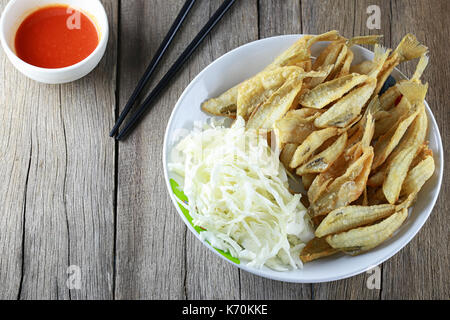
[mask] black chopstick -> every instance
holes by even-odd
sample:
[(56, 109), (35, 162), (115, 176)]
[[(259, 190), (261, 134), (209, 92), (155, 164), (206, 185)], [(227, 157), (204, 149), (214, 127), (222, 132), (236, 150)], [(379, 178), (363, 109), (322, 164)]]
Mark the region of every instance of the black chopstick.
[(172, 25), (162, 42), (155, 55), (143, 75), (133, 93), (130, 97), (128, 101), (120, 115), (116, 123), (110, 133), (110, 136), (113, 137), (117, 132), (120, 126), (136, 101), (138, 97), (150, 79), (153, 73), (156, 69), (158, 65), (185, 19), (196, 0), (186, 0), (186, 1)]
[(210, 32), (234, 3), (237, 0), (225, 0), (222, 4), (197, 35), (184, 51), (157, 85), (147, 97), (131, 119), (116, 137), (116, 140), (120, 140), (128, 134), (138, 123), (141, 119), (143, 115), (150, 107), (159, 95), (167, 86), (176, 73), (180, 70), (183, 65), (190, 57)]

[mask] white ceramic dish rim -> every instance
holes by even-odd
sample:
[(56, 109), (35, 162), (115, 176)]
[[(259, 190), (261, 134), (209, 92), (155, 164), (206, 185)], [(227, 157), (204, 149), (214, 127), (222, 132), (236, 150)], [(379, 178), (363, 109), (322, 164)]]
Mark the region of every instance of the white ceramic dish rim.
[[(443, 177), (444, 163), (443, 149), (442, 140), (438, 125), (430, 108), (425, 100), (425, 104), (428, 117), (432, 124), (437, 130), (435, 133), (437, 141), (439, 152), (440, 171), (438, 173), (437, 192), (434, 193), (432, 198), (429, 202), (430, 208), (414, 232), (410, 232), (393, 250), (376, 260), (373, 265), (362, 267), (347, 273), (344, 272), (340, 274), (323, 277), (303, 279), (304, 278), (295, 279), (284, 276), (284, 272), (269, 271), (262, 269), (258, 269), (246, 266), (245, 264), (237, 264), (222, 255), (218, 252), (209, 244), (201, 240), (199, 235), (181, 211), (176, 198), (171, 188), (167, 165), (168, 155), (168, 135), (172, 128), (172, 124), (174, 116), (182, 105), (184, 98), (192, 88), (213, 65), (226, 57), (246, 47), (252, 46), (261, 42), (268, 41), (279, 38), (291, 37), (297, 39), (303, 36), (303, 34), (291, 34), (272, 37), (253, 41), (236, 48), (226, 53), (214, 61), (201, 71), (190, 83), (185, 89), (175, 105), (166, 128), (163, 147), (163, 167), (167, 190), (174, 205), (178, 213), (191, 232), (210, 250), (224, 260), (250, 273), (266, 278), (285, 282), (298, 283), (319, 283), (339, 280), (351, 277), (366, 271), (388, 260), (406, 246), (415, 236), (423, 226), (428, 219), (434, 207), (440, 192)], [(368, 53), (373, 54), (370, 50), (358, 46), (358, 48)], [(400, 76), (406, 79), (407, 78), (403, 73), (396, 69)]]
[[(99, 34), (101, 31), (101, 37), (99, 42), (97, 46), (93, 52), (87, 57), (81, 61), (75, 64), (62, 68), (43, 68), (32, 65), (19, 58), (15, 52), (10, 48), (10, 45), (4, 36), (4, 26), (5, 16), (11, 8), (18, 0), (11, 0), (5, 7), (0, 18), (0, 40), (5, 51), (7, 51), (8, 56), (13, 56), (23, 64), (28, 70), (38, 72), (50, 72), (53, 74), (63, 73), (77, 69), (81, 66), (85, 64), (96, 56), (100, 50), (103, 50), (109, 38), (109, 27), (107, 15), (103, 5), (100, 0), (93, 0), (97, 1), (102, 9), (102, 12), (98, 13), (101, 17), (102, 20), (106, 22), (104, 26), (105, 30), (98, 30)], [(94, 16), (93, 13), (88, 12), (88, 16)], [(58, 4), (58, 0), (54, 0), (54, 4)], [(98, 23), (95, 23), (97, 29), (99, 28)], [(78, 9), (84, 12), (81, 8)]]

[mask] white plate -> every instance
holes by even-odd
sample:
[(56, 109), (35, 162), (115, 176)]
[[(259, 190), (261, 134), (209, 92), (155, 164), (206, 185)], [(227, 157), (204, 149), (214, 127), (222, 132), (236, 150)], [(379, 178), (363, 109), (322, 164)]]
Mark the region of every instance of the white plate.
[[(174, 178), (168, 170), (167, 164), (169, 157), (170, 151), (179, 138), (180, 129), (185, 131), (192, 129), (194, 121), (206, 121), (210, 116), (201, 111), (200, 106), (203, 101), (209, 98), (215, 97), (237, 84), (259, 72), (281, 53), (294, 43), (302, 35), (285, 35), (252, 42), (233, 50), (219, 58), (207, 67), (193, 80), (180, 97), (173, 111), (166, 130), (163, 154), (163, 162), (165, 178), (170, 196), (179, 214), (188, 227), (201, 242), (199, 235), (180, 209), (171, 186), (170, 180)], [(393, 237), (378, 247), (366, 253), (354, 257), (343, 255), (336, 255), (305, 264), (303, 269), (285, 272), (277, 272), (268, 268), (258, 269), (246, 266), (243, 262), (239, 263), (234, 262), (213, 248), (208, 243), (202, 242), (226, 261), (254, 274), (271, 279), (289, 282), (307, 283), (326, 282), (350, 277), (366, 271), (380, 264), (390, 258), (406, 245), (416, 234), (427, 220), (435, 204), (441, 185), (443, 170), (443, 149), (439, 130), (434, 117), (427, 103), (426, 105), (429, 121), (429, 131), (428, 135), (429, 145), (434, 154), (436, 169), (434, 174), (421, 190), (416, 203), (409, 211), (409, 217)], [(356, 46), (352, 48), (355, 55), (354, 63), (373, 58), (373, 53), (362, 47)], [(312, 55), (316, 56), (328, 43), (320, 43), (312, 47)], [(397, 80), (405, 77), (396, 69), (392, 74)]]

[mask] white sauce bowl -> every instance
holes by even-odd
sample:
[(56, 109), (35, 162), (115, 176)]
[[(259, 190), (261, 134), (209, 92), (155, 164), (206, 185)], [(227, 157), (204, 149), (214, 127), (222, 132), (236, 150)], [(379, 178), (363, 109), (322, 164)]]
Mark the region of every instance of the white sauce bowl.
[[(98, 64), (104, 55), (108, 41), (109, 35), (109, 30), (108, 19), (104, 8), (99, 0), (11, 0), (4, 9), (0, 19), (0, 40), (3, 48), (8, 58), (17, 70), (26, 76), (36, 81), (49, 84), (58, 84), (70, 82), (80, 79), (92, 71)], [(67, 67), (52, 69), (37, 67), (25, 62), (16, 55), (14, 42), (16, 33), (21, 24), (27, 16), (38, 9), (49, 5), (67, 5), (84, 13), (93, 21), (97, 29), (99, 36), (99, 43), (94, 51), (86, 58), (80, 62)]]

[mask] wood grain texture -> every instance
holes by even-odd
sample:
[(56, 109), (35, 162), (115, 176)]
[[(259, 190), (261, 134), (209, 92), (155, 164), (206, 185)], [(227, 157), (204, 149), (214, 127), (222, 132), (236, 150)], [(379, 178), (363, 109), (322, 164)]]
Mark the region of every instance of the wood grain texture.
[[(438, 201), (428, 220), (412, 241), (392, 258), (385, 263), (383, 269), (383, 288), (381, 294), (382, 299), (450, 299), (449, 260), (449, 214), (450, 175), (444, 164), (444, 169), (443, 184)], [(394, 44), (398, 43), (405, 34), (410, 32), (416, 35), (419, 41), (429, 47), (430, 64), (425, 71), (422, 81), (430, 83), (426, 99), (437, 121), (446, 151), (444, 157), (448, 158), (448, 149), (450, 145), (450, 134), (449, 130), (450, 116), (448, 109), (448, 93), (450, 89), (450, 62), (448, 58), (448, 50), (446, 45), (450, 28), (446, 22), (450, 17), (450, 1), (425, 1), (415, 0), (406, 2), (402, 1), (392, 1), (392, 40)], [(414, 72), (417, 61), (410, 61), (399, 66), (400, 70), (411, 76)]]
[(356, 20), (355, 16), (356, 0), (302, 0), (301, 3), (303, 32), (306, 34), (320, 34), (332, 30), (338, 30), (340, 34), (346, 37), (352, 37)]
[(69, 299), (69, 290), (65, 285), (66, 271), (69, 264), (69, 237), (66, 212), (64, 202), (64, 187), (66, 164), (66, 151), (64, 147), (64, 128), (61, 119), (59, 86), (42, 85), (23, 79), (33, 89), (26, 92), (34, 97), (33, 101), (29, 104), (31, 145), (31, 157), (26, 194), (24, 237), (24, 246), (22, 286), (19, 299)]
[[(239, 271), (228, 265), (198, 242), (192, 234), (188, 232), (167, 195), (162, 168), (162, 142), (169, 115), (179, 96), (191, 80), (210, 62), (228, 51), (257, 37), (256, 18), (256, 1), (248, 1), (237, 4), (223, 19), (218, 28), (214, 30), (186, 65), (169, 89), (154, 106), (136, 132), (119, 147), (119, 164), (118, 225), (117, 239), (118, 243), (117, 268), (118, 272), (117, 293), (118, 298), (138, 297), (143, 298), (167, 298), (171, 299), (212, 297), (217, 298), (239, 298)], [(155, 1), (148, 7), (146, 1), (122, 2), (122, 11), (130, 15), (146, 12), (147, 19), (134, 21), (124, 18), (121, 28), (122, 38), (124, 32), (153, 29), (153, 39), (141, 41), (139, 50), (129, 49), (137, 42), (131, 32), (128, 41), (120, 43), (123, 51), (120, 67), (129, 70), (136, 68), (137, 73), (120, 79), (121, 107), (139, 78), (143, 65), (129, 65), (136, 61), (136, 51), (144, 52), (140, 61), (148, 61), (167, 31), (168, 27), (184, 1), (177, 1), (176, 6), (165, 1)], [(198, 1), (191, 12), (168, 54), (156, 80), (167, 70), (170, 65), (193, 38), (220, 4), (220, 1)], [(132, 266), (124, 262), (131, 247), (149, 260), (134, 262)], [(137, 227), (139, 231), (152, 236), (147, 241), (135, 243), (133, 238)], [(253, 22), (242, 18), (243, 12), (254, 16)], [(216, 38), (223, 34), (237, 34), (237, 37)], [(125, 220), (139, 220), (139, 225), (126, 223)], [(132, 203), (136, 199), (140, 199), (139, 203)], [(248, 26), (253, 26), (254, 34)], [(130, 277), (122, 279), (122, 274)], [(141, 39), (147, 38), (141, 34)], [(221, 275), (217, 277), (218, 269)]]
[[(23, 81), (22, 76), (11, 67), (3, 51), (0, 54), (0, 70), (1, 74), (0, 89), (0, 98), (2, 102), (0, 109), (0, 153), (0, 177), (2, 182), (0, 186), (0, 283), (0, 299), (17, 299), (20, 294), (23, 259), (23, 240), (24, 214), (26, 194), (26, 188), (28, 181), (28, 172), (31, 154), (31, 132), (29, 124), (31, 120), (29, 105), (33, 102), (33, 97), (17, 90), (17, 83)], [(5, 6), (7, 1), (1, 1), (1, 8)]]
[[(316, 34), (336, 29), (345, 36), (383, 34), (382, 44), (393, 48), (407, 32), (411, 32), (430, 48), (430, 64), (422, 78), (431, 84), (427, 98), (439, 125), (445, 148), (450, 144), (448, 101), (450, 64), (446, 50), (450, 2), (445, 0), (239, 0), (198, 49), (130, 137), (119, 144), (108, 137), (108, 132), (185, 0), (102, 0), (108, 13), (111, 31), (107, 53), (97, 69), (88, 76), (74, 83), (56, 86), (42, 85), (27, 79), (15, 70), (0, 50), (0, 164), (0, 257), (0, 299), (354, 299), (450, 299), (448, 240), (450, 176), (445, 172), (440, 198), (430, 218), (415, 238), (402, 250), (382, 265), (382, 290), (367, 289), (368, 272), (343, 280), (320, 284), (289, 284), (262, 278), (233, 267), (201, 244), (183, 224), (167, 194), (162, 167), (162, 145), (165, 129), (173, 107), (187, 85), (206, 66), (225, 53), (250, 41), (283, 34), (307, 33)], [(221, 3), (221, 0), (198, 0), (168, 51), (148, 89), (154, 86)], [(381, 10), (381, 30), (369, 30), (366, 25), (368, 5), (378, 5)], [(69, 290), (67, 268), (71, 265), (79, 266), (82, 274), (81, 290)], [(415, 61), (399, 66), (408, 76), (414, 71)], [(9, 2), (0, 0), (0, 11)]]
[[(7, 286), (0, 289), (0, 297), (5, 298), (36, 299), (112, 299), (114, 214), (112, 199), (114, 184), (114, 144), (108, 136), (107, 131), (114, 122), (116, 41), (115, 26), (117, 19), (117, 1), (105, 0), (104, 4), (108, 12), (112, 28), (108, 53), (98, 68), (86, 78), (68, 85), (45, 85), (34, 82), (21, 75), (2, 57), (2, 71), (8, 81), (2, 81), (2, 93), (5, 97), (0, 109), (0, 123), (6, 123), (0, 134), (2, 160), (1, 179), (12, 179), (0, 197), (6, 197), (2, 203), (9, 205), (1, 209), (1, 226), (5, 238), (1, 245), (1, 275), (10, 279)], [(81, 273), (81, 289), (71, 291), (66, 284), (68, 277), (67, 270), (70, 265), (79, 266)], [(6, 2), (2, 0), (2, 9)]]
[(104, 0), (103, 4), (108, 14), (110, 25), (110, 39), (107, 52), (100, 64), (91, 74), (77, 82), (61, 86), (61, 118), (63, 123), (66, 152), (66, 166), (64, 188), (64, 203), (66, 208), (67, 226), (69, 238), (69, 265), (80, 266), (83, 285), (80, 290), (71, 290), (71, 299), (112, 299), (114, 282), (114, 206), (115, 144), (107, 133), (115, 121), (117, 41), (118, 0)]
[[(384, 35), (380, 42), (380, 44), (388, 48), (396, 47), (394, 46), (397, 44), (393, 44), (391, 40), (392, 24), (392, 9), (390, 1), (380, 0), (359, 0), (355, 2), (354, 23), (354, 29), (353, 34), (354, 36), (363, 35)], [(367, 26), (367, 21), (369, 17), (367, 10), (369, 6), (375, 6), (379, 6), (381, 15), (380, 24), (380, 29), (369, 29)], [(373, 46), (364, 46), (370, 49), (373, 49)]]
[[(298, 34), (302, 33), (301, 5), (300, 1), (295, 1), (291, 0), (285, 1), (273, 1), (261, 0), (259, 3), (259, 38), (265, 38), (285, 34)], [(294, 284), (271, 280), (259, 277), (252, 274), (241, 272), (241, 283), (242, 299), (279, 299), (294, 300), (311, 299), (311, 284)]]
[(295, 0), (276, 1), (266, 0), (259, 0), (259, 38), (264, 38), (287, 34), (298, 34), (302, 32), (301, 1)]
[[(366, 7), (361, 6), (357, 1), (351, 0), (315, 1), (303, 0), (301, 8), (302, 10), (303, 30), (305, 34), (318, 34), (335, 29), (346, 37), (350, 37), (361, 34), (361, 30), (355, 31), (357, 23), (357, 17), (366, 17)], [(379, 290), (368, 290), (366, 284), (366, 279), (368, 275), (364, 273), (344, 280), (312, 285), (312, 299), (379, 299)], [(363, 18), (358, 18), (361, 20), (367, 20)]]
[[(185, 290), (187, 299), (240, 299), (244, 294), (240, 279), (245, 278), (247, 273), (236, 268), (227, 263), (198, 241), (189, 230), (186, 230), (186, 267)], [(190, 80), (211, 62), (233, 49), (248, 42), (256, 40), (258, 36), (257, 29), (257, 2), (253, 0), (236, 2), (217, 27), (210, 35), (206, 42), (189, 63)], [(207, 1), (209, 5), (208, 12), (202, 13), (195, 13), (197, 19), (205, 23), (209, 16), (213, 15), (222, 2), (222, 0)], [(237, 37), (223, 37), (232, 34)], [(181, 219), (177, 218), (178, 223), (183, 223)], [(206, 2), (199, 2), (200, 7)]]
[[(185, 295), (183, 286), (185, 271), (185, 227), (177, 222), (176, 212), (172, 209), (170, 201), (167, 197), (161, 167), (161, 145), (164, 133), (163, 129), (170, 113), (170, 105), (181, 92), (181, 86), (177, 86), (166, 96), (162, 97), (158, 104), (129, 138), (118, 146), (118, 171), (116, 269), (117, 273), (115, 298), (120, 299), (182, 299)], [(134, 1), (121, 1), (121, 11), (119, 61), (119, 106), (123, 107), (142, 73), (170, 26), (182, 4), (178, 2), (170, 5), (167, 1), (152, 1), (136, 0)], [(186, 43), (190, 33), (185, 32), (174, 39), (176, 44)], [(170, 54), (163, 61), (164, 65), (170, 63)], [(184, 24), (184, 29), (195, 20), (191, 20)]]

